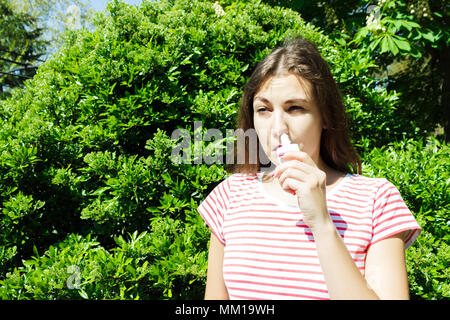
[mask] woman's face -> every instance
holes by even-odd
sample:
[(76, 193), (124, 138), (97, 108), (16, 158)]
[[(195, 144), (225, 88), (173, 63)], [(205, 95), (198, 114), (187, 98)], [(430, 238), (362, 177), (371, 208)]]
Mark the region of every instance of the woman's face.
[(276, 151), (281, 144), (281, 136), (284, 132), (288, 135), (292, 143), (300, 144), (301, 150), (307, 153), (314, 160), (316, 164), (319, 164), (321, 134), (323, 126), (322, 118), (318, 108), (312, 100), (312, 89), (310, 83), (291, 73), (285, 75), (270, 77), (255, 94), (253, 101), (253, 116), (255, 129), (261, 144), (266, 154), (272, 162), (278, 165), (279, 163)]

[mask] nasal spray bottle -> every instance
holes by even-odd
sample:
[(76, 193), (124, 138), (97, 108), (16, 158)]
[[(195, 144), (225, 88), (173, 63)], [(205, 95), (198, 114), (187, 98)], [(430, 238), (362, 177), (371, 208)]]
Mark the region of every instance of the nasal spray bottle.
[(278, 159), (280, 163), (283, 163), (283, 159), (282, 161), (280, 154), (281, 155), (289, 151), (299, 151), (299, 148), (297, 144), (291, 144), (291, 142), (288, 135), (287, 134), (283, 134), (281, 137), (281, 148), (280, 146), (277, 150), (277, 153)]
[[(281, 148), (280, 146), (277, 150), (277, 154), (278, 158), (280, 164), (284, 162), (281, 158), (281, 156), (285, 153), (289, 151), (300, 151), (298, 145), (296, 144), (291, 144), (291, 142), (288, 135), (287, 134), (283, 134), (281, 137)], [(296, 194), (295, 191), (289, 192), (294, 195)]]

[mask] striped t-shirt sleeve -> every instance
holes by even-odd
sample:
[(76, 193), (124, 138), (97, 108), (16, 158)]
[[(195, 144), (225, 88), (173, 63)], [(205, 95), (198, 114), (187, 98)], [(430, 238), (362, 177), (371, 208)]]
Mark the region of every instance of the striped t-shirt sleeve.
[(225, 240), (223, 232), (223, 226), (224, 218), (227, 208), (228, 208), (229, 194), (228, 188), (229, 184), (228, 180), (224, 180), (214, 188), (211, 192), (199, 206), (198, 211), (201, 216), (205, 222), (220, 242), (225, 246)]
[(381, 241), (403, 231), (407, 231), (404, 239), (405, 243), (405, 249), (409, 247), (417, 238), (421, 231), (421, 229), (410, 210), (408, 208), (401, 196), (399, 190), (390, 182), (386, 179), (383, 178), (375, 198), (372, 225), (372, 232), (373, 234), (371, 244)]

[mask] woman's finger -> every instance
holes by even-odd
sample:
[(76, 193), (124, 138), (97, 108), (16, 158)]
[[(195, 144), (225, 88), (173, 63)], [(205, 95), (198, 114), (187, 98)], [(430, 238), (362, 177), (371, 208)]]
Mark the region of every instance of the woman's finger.
[(298, 194), (297, 193), (300, 189), (303, 182), (299, 180), (292, 178), (285, 178), (282, 183), (280, 182), (282, 189), (294, 195)]
[(303, 186), (309, 189), (318, 186), (325, 187), (326, 179), (326, 174), (319, 169), (298, 161), (291, 161), (284, 166), (280, 170), (276, 176), (283, 187), (286, 191), (290, 192), (291, 191), (286, 189), (286, 185), (291, 185), (286, 183), (286, 181), (294, 182), (296, 181), (301, 184), (295, 184), (297, 188)]
[(303, 162), (296, 160), (289, 160), (291, 161), (287, 161), (275, 169), (272, 175), (274, 177), (279, 177), (286, 169), (291, 168), (296, 168), (306, 173), (311, 173), (318, 169), (317, 168)]
[(292, 178), (303, 182), (306, 182), (310, 173), (299, 165), (294, 167), (289, 167), (285, 169), (279, 174), (278, 179), (281, 184), (288, 178)]
[(314, 167), (317, 167), (316, 163), (315, 163), (309, 155), (308, 153), (300, 151), (289, 151), (287, 152), (280, 158), (284, 161), (297, 160), (310, 165)]

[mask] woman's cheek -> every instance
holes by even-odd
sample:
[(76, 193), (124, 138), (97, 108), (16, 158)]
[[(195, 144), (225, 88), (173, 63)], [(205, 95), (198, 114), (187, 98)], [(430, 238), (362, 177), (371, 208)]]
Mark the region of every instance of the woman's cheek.
[(267, 155), (269, 141), (268, 141), (266, 132), (264, 130), (260, 130), (256, 129), (257, 138), (258, 138), (260, 144), (263, 148)]

